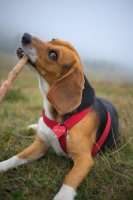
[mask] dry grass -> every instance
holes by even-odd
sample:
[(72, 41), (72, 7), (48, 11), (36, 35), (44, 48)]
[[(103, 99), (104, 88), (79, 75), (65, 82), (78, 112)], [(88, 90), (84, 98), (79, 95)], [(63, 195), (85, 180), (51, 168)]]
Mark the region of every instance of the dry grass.
[[(109, 150), (103, 155), (99, 154), (94, 158), (95, 164), (91, 172), (90, 173), (78, 189), (78, 194), (75, 200), (86, 200), (90, 199), (95, 200), (129, 200), (133, 199), (133, 123), (133, 85), (125, 85), (113, 83), (95, 82), (90, 83), (95, 89), (97, 95), (108, 99), (114, 103), (119, 115), (119, 136), (116, 144), (113, 149)], [(37, 122), (41, 114), (42, 104), (42, 98), (38, 88), (38, 84), (35, 76), (27, 71), (25, 71), (19, 75), (13, 84), (9, 93), (0, 105), (0, 161), (9, 158), (25, 148), (34, 141), (28, 137), (35, 134), (32, 130), (26, 131), (25, 129), (26, 125)], [(42, 199), (47, 200), (51, 200), (60, 187), (65, 176), (71, 168), (73, 164), (71, 160), (61, 157), (57, 157), (55, 153), (51, 150), (45, 157), (33, 163), (16, 168), (0, 175), (0, 199), (3, 200), (31, 200), (38, 200)], [(5, 76), (5, 72), (0, 71), (0, 80)]]

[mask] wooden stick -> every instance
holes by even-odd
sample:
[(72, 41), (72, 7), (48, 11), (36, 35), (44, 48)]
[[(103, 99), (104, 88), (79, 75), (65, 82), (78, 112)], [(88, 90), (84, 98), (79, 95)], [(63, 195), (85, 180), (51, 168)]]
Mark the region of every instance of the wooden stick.
[(25, 54), (22, 58), (12, 70), (9, 74), (7, 78), (4, 82), (0, 88), (0, 102), (1, 102), (5, 95), (7, 91), (11, 85), (13, 81), (22, 69), (27, 62), (28, 60), (28, 58)]

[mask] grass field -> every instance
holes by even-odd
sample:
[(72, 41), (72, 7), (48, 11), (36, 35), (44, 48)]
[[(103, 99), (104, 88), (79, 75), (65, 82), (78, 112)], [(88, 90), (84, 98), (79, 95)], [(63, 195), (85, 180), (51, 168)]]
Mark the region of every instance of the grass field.
[[(118, 112), (119, 118), (119, 136), (115, 146), (103, 155), (101, 154), (97, 155), (94, 159), (95, 164), (92, 170), (78, 189), (78, 194), (75, 200), (133, 200), (133, 86), (115, 83), (101, 82), (94, 81), (90, 83), (95, 89), (97, 95), (108, 99), (114, 104)], [(37, 123), (40, 116), (41, 116), (42, 102), (42, 97), (39, 91), (37, 79), (34, 74), (25, 71), (17, 77), (2, 103), (0, 103), (0, 161), (7, 159), (21, 151), (33, 142), (34, 139), (29, 136), (34, 136), (35, 132), (31, 130), (28, 131), (24, 128), (31, 123)], [(50, 150), (46, 156), (36, 161), (24, 166), (18, 167), (5, 173), (0, 174), (0, 200), (52, 200), (52, 199), (59, 189), (65, 176), (73, 165), (72, 161), (63, 157), (57, 157), (53, 150)], [(7, 75), (7, 72), (0, 70), (0, 80)]]

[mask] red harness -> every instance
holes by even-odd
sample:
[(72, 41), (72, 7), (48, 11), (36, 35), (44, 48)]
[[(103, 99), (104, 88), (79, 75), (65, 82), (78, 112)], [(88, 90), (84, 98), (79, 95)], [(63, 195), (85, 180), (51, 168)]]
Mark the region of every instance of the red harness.
[[(42, 111), (43, 120), (46, 125), (50, 128), (54, 130), (53, 131), (58, 138), (60, 145), (64, 152), (67, 154), (66, 141), (67, 131), (70, 129), (81, 120), (89, 113), (92, 107), (92, 106), (80, 112), (73, 115), (66, 120), (62, 123), (61, 124), (50, 119), (46, 117), (44, 109)], [(92, 156), (96, 155), (101, 148), (107, 137), (110, 129), (111, 123), (111, 119), (109, 111), (107, 110), (108, 117), (107, 118), (107, 122), (104, 130), (101, 136), (97, 142), (95, 144), (92, 150)]]

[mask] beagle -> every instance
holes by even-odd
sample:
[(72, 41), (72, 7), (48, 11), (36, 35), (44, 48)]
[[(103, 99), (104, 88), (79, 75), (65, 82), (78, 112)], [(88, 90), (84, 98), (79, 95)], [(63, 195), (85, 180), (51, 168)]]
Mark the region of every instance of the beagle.
[(72, 45), (68, 42), (57, 39), (47, 42), (45, 42), (27, 33), (25, 33), (22, 38), (22, 48), (17, 48), (17, 56), (21, 59), (25, 53), (29, 58), (29, 66), (35, 73), (39, 82), (39, 87), (43, 96), (43, 105), (42, 117), (39, 119), (36, 137), (34, 143), (29, 146), (28, 148), (7, 160), (0, 162), (0, 171), (2, 172), (20, 165), (25, 164), (44, 156), (49, 148), (52, 147), (58, 155), (67, 156), (71, 158), (75, 164), (66, 177), (61, 188), (54, 198), (54, 200), (73, 200), (78, 186), (83, 180), (91, 169), (93, 165), (93, 160), (92, 156), (96, 154), (99, 151), (103, 151), (107, 148), (109, 148), (113, 145), (118, 133), (118, 118), (117, 113), (113, 105), (108, 101), (104, 99), (95, 97), (95, 92), (84, 75), (81, 61), (78, 54)]

